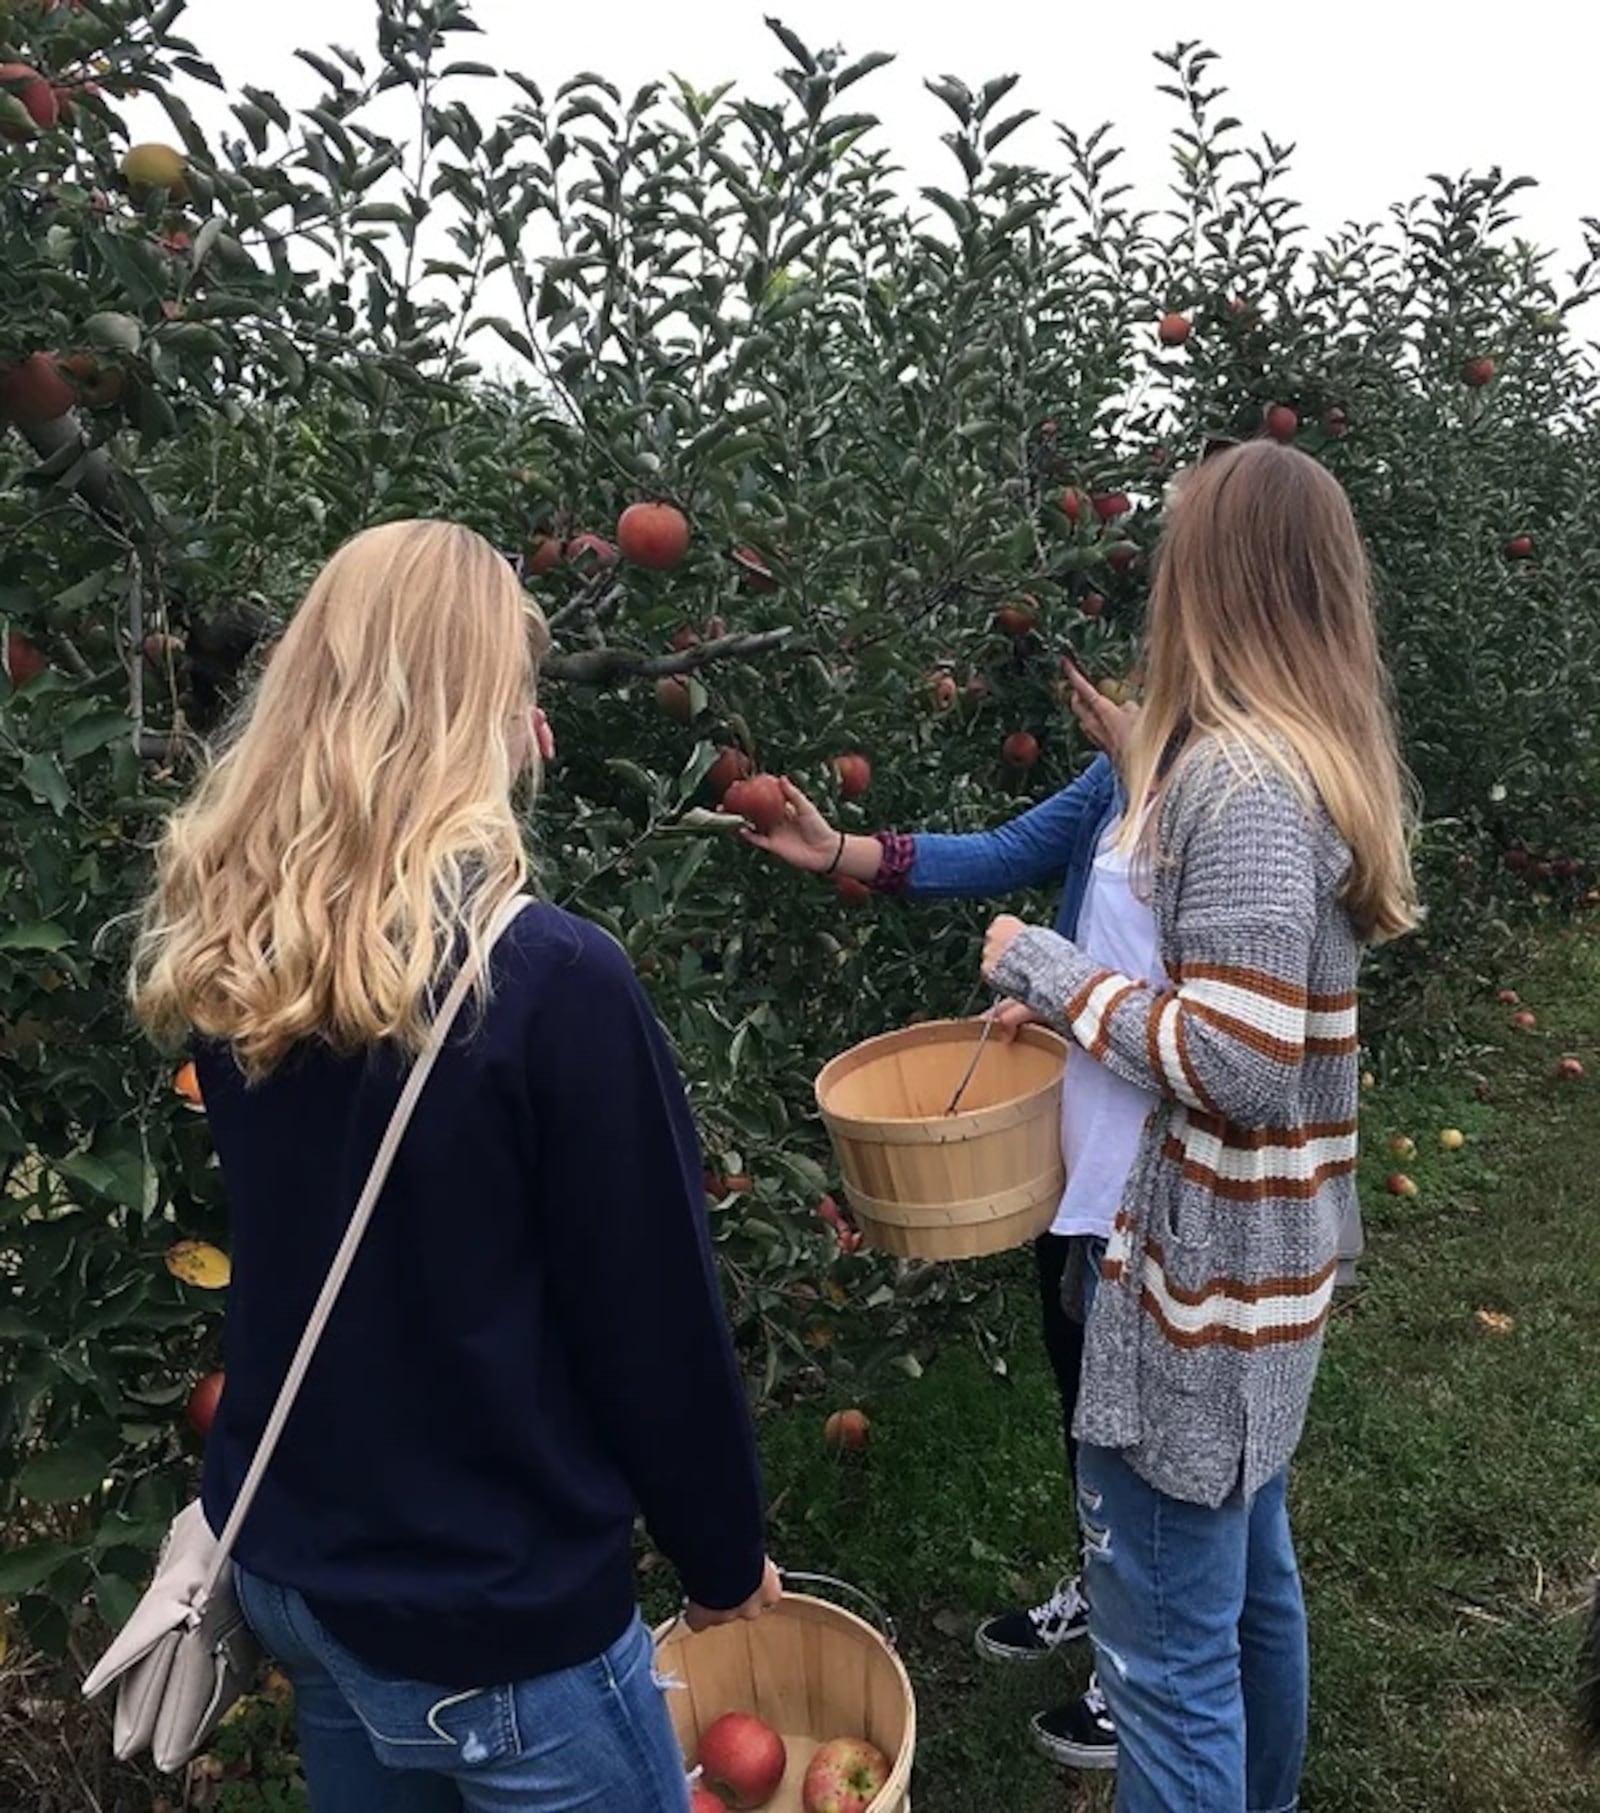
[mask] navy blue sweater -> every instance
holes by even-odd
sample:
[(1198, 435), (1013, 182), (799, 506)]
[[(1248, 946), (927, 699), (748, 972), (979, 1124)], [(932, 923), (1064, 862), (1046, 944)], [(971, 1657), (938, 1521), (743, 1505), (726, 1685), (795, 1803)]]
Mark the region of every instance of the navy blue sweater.
[[(236, 1552), (246, 1570), (300, 1590), (330, 1632), (375, 1669), (463, 1688), (534, 1676), (596, 1657), (622, 1634), (635, 1606), (630, 1541), (637, 1508), (692, 1599), (719, 1610), (743, 1602), (761, 1581), (764, 1509), (752, 1425), (713, 1269), (698, 1143), (671, 1050), (624, 953), (599, 929), (549, 906), (525, 909), (496, 951), (494, 997), (480, 1026), (469, 1009), (429, 1081)], [(198, 1068), (232, 1213), (234, 1267), (225, 1331), (226, 1388), (207, 1456), (205, 1506), (213, 1529), (224, 1521), (399, 1092), (402, 1071), (392, 1056), (343, 1059), (307, 1048), (250, 1088), (225, 1051), (201, 1051)]]

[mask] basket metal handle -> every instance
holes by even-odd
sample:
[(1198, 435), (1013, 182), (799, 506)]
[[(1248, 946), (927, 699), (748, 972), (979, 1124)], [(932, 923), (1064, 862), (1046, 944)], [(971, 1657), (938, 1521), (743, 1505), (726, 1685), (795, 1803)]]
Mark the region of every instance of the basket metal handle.
[[(779, 1578), (786, 1592), (793, 1586), (822, 1586), (855, 1599), (868, 1613), (872, 1622), (889, 1647), (896, 1651), (898, 1647), (898, 1630), (893, 1617), (865, 1590), (835, 1576), (779, 1568)], [(663, 1640), (672, 1635), (683, 1625), (689, 1603), (686, 1597), (680, 1601), (673, 1619), (663, 1634)]]
[(780, 1569), (780, 1577), (786, 1590), (792, 1585), (823, 1586), (852, 1598), (869, 1613), (870, 1619), (891, 1649), (898, 1649), (898, 1632), (894, 1619), (873, 1596), (860, 1587), (834, 1576), (818, 1573)]

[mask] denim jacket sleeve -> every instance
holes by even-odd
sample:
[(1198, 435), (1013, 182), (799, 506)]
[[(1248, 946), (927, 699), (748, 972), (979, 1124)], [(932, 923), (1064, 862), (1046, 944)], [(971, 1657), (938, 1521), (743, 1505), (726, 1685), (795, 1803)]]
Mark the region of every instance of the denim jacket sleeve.
[(1085, 818), (1098, 820), (1115, 790), (1115, 770), (1103, 753), (1070, 785), (1017, 818), (988, 831), (968, 834), (916, 834), (907, 892), (922, 898), (981, 898), (1060, 881)]

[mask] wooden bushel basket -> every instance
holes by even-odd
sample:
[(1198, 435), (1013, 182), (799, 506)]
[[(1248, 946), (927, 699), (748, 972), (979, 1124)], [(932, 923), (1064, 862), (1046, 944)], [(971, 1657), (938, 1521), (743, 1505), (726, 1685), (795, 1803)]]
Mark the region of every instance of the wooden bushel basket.
[[(789, 1757), (784, 1780), (765, 1813), (802, 1813), (802, 1781), (813, 1754), (824, 1743), (838, 1737), (867, 1738), (891, 1761), (891, 1774), (867, 1813), (910, 1813), (909, 1791), (916, 1741), (915, 1699), (909, 1678), (893, 1646), (893, 1627), (878, 1613), (886, 1631), (823, 1599), (787, 1590), (782, 1601), (758, 1619), (738, 1621), (693, 1634), (677, 1619), (657, 1630), (657, 1673), (668, 1685), (666, 1700), (688, 1769), (697, 1767), (700, 1733), (729, 1711), (755, 1714), (783, 1736)], [(785, 1583), (810, 1581), (849, 1593), (857, 1590), (825, 1576), (785, 1575)]]
[(981, 1020), (926, 1023), (870, 1040), (833, 1059), (816, 1077), (816, 1098), (840, 1165), (849, 1205), (868, 1245), (890, 1254), (934, 1260), (962, 1259), (1000, 1252), (1026, 1243), (1050, 1227), (1065, 1184), (1060, 1145), (1060, 1098), (1067, 1053), (1065, 1041), (1043, 1027), (1027, 1026), (1014, 1041), (988, 1040), (955, 1115), (945, 1113), (972, 1060)]

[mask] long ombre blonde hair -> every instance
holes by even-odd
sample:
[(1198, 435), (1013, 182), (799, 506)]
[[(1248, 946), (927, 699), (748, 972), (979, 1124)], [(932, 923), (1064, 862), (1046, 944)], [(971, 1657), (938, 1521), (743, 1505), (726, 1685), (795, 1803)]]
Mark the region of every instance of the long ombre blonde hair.
[(167, 826), (158, 850), (156, 883), (145, 908), (130, 985), (136, 1013), (155, 1038), (176, 1042), (192, 1032), (230, 1046), (247, 1077), (261, 1079), (300, 1041), (319, 1041), (343, 1053), (387, 1042), (413, 1054), (424, 1041), (441, 976), (454, 957), (480, 955), (494, 912), (527, 878), (527, 856), (512, 799), (518, 779), (537, 762), (531, 718), (538, 664), (549, 642), (546, 626), (507, 562), (475, 532), (443, 521), (406, 521), (369, 529), (346, 543), (323, 568), (288, 626), (226, 748)]
[[(1343, 902), (1360, 937), (1373, 942), (1397, 936), (1416, 924), (1417, 902), (1409, 849), (1415, 814), (1412, 789), (1400, 756), (1389, 682), (1379, 649), (1369, 566), (1344, 489), (1317, 461), (1292, 448), (1262, 439), (1208, 458), (1173, 489), (1157, 558), (1149, 618), (1146, 693), (1123, 759), (1129, 800), (1160, 799), (1189, 750), (1209, 734), (1237, 755), (1279, 767), (1305, 797), (1318, 796), (1351, 852)], [(1142, 821), (1153, 835), (1159, 813), (1127, 815), (1125, 838), (1138, 844)]]

